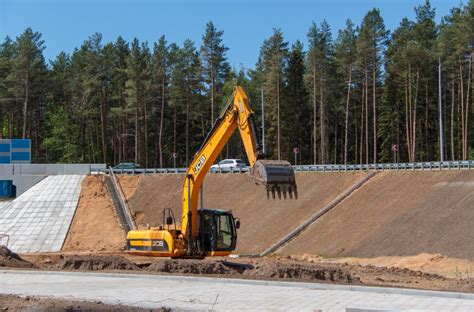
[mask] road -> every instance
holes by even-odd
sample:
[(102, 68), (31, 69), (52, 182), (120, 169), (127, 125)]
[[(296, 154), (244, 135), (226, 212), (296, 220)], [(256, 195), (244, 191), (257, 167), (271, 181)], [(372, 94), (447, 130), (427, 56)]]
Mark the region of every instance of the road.
[(168, 307), (176, 310), (233, 311), (245, 310), (249, 311), (292, 311), (351, 311), (347, 308), (368, 310), (453, 311), (474, 311), (474, 294), (466, 294), (420, 291), (390, 288), (358, 287), (310, 283), (298, 283), (240, 280), (232, 279), (159, 275), (122, 274), (110, 273), (56, 272), (12, 270), (0, 270), (0, 293), (7, 294), (46, 296), (79, 300), (99, 300), (105, 303), (131, 305), (147, 308)]

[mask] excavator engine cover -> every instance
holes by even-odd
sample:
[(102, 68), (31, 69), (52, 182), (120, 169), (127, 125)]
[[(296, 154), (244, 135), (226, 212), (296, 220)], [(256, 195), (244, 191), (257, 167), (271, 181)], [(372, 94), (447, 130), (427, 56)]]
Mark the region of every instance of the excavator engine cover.
[(297, 190), (294, 169), (288, 161), (279, 160), (257, 160), (252, 168), (250, 173), (251, 177), (255, 179), (257, 183), (265, 186), (269, 196), (270, 192), (274, 198), (276, 192), (280, 198), (282, 193), (285, 198), (288, 193), (290, 197), (294, 196), (297, 197)]

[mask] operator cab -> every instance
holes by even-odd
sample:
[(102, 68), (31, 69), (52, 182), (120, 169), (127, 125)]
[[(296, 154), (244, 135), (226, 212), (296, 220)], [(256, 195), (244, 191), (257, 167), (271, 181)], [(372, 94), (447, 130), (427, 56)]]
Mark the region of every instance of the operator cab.
[(205, 252), (228, 252), (229, 255), (231, 251), (235, 250), (237, 238), (237, 234), (236, 229), (240, 228), (240, 220), (233, 217), (232, 213), (228, 211), (206, 209), (198, 210), (200, 223), (198, 237), (201, 250)]

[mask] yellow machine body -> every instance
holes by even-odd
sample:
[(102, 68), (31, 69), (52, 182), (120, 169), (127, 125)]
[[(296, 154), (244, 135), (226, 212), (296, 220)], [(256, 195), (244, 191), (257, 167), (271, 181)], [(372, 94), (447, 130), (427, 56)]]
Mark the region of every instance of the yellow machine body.
[(183, 256), (186, 252), (184, 240), (179, 238), (175, 230), (165, 230), (158, 228), (152, 228), (148, 230), (139, 230), (129, 231), (127, 237), (127, 249), (131, 253), (149, 256), (153, 256), (170, 257), (174, 258)]

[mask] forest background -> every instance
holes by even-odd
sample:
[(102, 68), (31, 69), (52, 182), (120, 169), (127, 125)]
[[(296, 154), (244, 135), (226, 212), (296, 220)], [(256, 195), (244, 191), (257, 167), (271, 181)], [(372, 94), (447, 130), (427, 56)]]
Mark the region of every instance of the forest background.
[[(339, 30), (335, 37), (328, 22), (313, 23), (308, 31), (306, 42), (287, 42), (282, 29), (274, 28), (272, 36), (263, 40), (255, 68), (233, 68), (229, 65), (224, 32), (210, 22), (205, 27), (201, 42), (196, 43), (188, 39), (179, 44), (167, 41), (164, 35), (153, 42), (127, 41), (120, 37), (112, 42), (104, 42), (101, 33), (93, 34), (71, 53), (62, 52), (48, 63), (44, 56), (45, 43), (39, 31), (28, 28), (16, 38), (5, 37), (0, 47), (0, 138), (32, 138), (33, 162), (86, 162), (114, 164), (127, 161), (139, 163), (143, 167), (167, 167), (187, 165), (224, 106), (235, 85), (242, 85), (249, 94), (258, 126), (261, 122), (261, 93), (265, 104), (266, 152), (270, 158), (293, 160), (293, 148), (299, 147), (298, 162), (304, 164), (365, 164), (369, 163), (429, 161), (440, 159), (440, 135), (444, 140), (445, 160), (474, 159), (473, 89), (474, 25), (474, 0), (455, 6), (437, 24), (434, 9), (429, 1), (416, 7), (414, 20), (404, 18), (393, 32), (386, 29), (380, 10), (373, 8), (358, 22), (347, 20), (345, 28)], [(246, 158), (238, 135), (234, 135), (222, 153), (221, 158)], [(440, 134), (440, 122), (445, 130)]]

